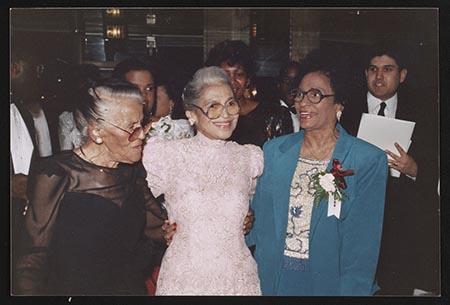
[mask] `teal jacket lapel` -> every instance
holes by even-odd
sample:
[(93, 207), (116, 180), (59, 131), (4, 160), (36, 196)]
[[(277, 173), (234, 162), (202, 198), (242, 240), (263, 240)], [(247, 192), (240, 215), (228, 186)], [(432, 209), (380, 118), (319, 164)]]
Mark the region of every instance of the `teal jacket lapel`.
[(275, 173), (273, 183), (276, 184), (274, 188), (276, 191), (274, 195), (274, 205), (273, 203), (275, 227), (277, 234), (281, 242), (284, 242), (284, 237), (286, 233), (288, 209), (289, 203), (291, 182), (295, 171), (299, 155), (301, 142), (303, 142), (303, 132), (298, 132), (286, 137), (286, 140), (279, 145), (279, 152), (275, 156), (278, 160), (273, 160), (276, 165), (273, 169)]
[[(337, 124), (337, 129), (339, 132), (339, 137), (336, 144), (332, 157), (327, 167), (327, 172), (331, 171), (333, 158), (339, 160), (342, 165), (344, 163), (353, 143), (353, 139), (343, 128), (340, 124)], [(312, 212), (310, 230), (310, 240), (312, 240), (318, 224), (323, 215), (325, 214), (328, 209), (328, 199), (322, 199), (319, 204), (314, 206)]]

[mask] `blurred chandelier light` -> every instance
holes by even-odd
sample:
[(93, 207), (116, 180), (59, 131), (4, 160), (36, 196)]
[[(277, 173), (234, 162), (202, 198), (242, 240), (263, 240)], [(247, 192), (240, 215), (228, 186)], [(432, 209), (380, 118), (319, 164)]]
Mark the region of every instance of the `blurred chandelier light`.
[(147, 14), (146, 17), (146, 23), (148, 24), (152, 24), (152, 25), (156, 24), (156, 14)]
[(106, 34), (107, 38), (112, 38), (119, 39), (124, 38), (125, 33), (124, 28), (124, 26), (114, 25), (108, 25), (107, 28)]
[(253, 25), (252, 23), (251, 30), (251, 35), (254, 39), (256, 37), (257, 33), (257, 25), (255, 22)]
[(121, 10), (119, 9), (107, 9), (106, 12), (107, 15), (111, 17), (115, 17), (120, 16), (121, 12)]

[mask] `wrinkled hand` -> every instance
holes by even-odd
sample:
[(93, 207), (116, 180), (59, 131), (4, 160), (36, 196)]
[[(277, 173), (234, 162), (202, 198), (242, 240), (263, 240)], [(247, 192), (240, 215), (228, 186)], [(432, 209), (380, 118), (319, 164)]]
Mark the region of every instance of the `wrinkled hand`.
[(171, 224), (169, 220), (165, 220), (164, 224), (162, 225), (162, 229), (164, 233), (164, 239), (166, 240), (166, 244), (168, 245), (171, 243), (173, 236), (176, 232), (176, 226), (177, 226), (175, 222)]
[(413, 158), (405, 152), (405, 150), (397, 143), (395, 143), (395, 147), (396, 147), (400, 155), (400, 156), (397, 155), (388, 150), (384, 151), (393, 159), (388, 159), (388, 166), (399, 171), (404, 174), (406, 174), (412, 177), (416, 177), (418, 168), (417, 164)]
[(243, 229), (244, 235), (247, 235), (250, 231), (252, 228), (254, 220), (254, 215), (253, 210), (249, 209), (249, 210), (244, 220), (244, 225)]

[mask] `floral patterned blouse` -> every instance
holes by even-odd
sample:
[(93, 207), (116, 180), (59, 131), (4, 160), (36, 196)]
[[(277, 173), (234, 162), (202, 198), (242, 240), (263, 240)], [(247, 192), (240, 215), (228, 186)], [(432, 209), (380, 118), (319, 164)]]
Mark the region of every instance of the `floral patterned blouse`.
[(299, 157), (291, 185), (287, 229), (285, 243), (284, 255), (288, 257), (299, 259), (309, 259), (309, 236), (312, 210), (314, 199), (314, 190), (312, 184), (312, 177), (315, 173), (326, 170), (329, 160), (317, 161)]

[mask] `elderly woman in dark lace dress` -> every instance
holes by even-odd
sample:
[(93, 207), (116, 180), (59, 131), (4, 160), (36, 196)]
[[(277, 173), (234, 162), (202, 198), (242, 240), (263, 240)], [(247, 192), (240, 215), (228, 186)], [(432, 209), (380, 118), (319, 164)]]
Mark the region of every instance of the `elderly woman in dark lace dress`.
[(160, 256), (165, 242), (161, 226), (167, 216), (156, 202), (146, 185), (145, 172), (140, 162), (145, 131), (142, 125), (143, 115), (143, 99), (138, 89), (130, 84), (109, 80), (90, 89), (75, 115), (77, 123), (85, 137), (83, 144), (78, 148), (43, 160), (34, 164), (29, 185), (29, 204), (26, 216), (26, 225), (28, 236), (26, 243), (26, 254), (20, 258), (16, 267), (15, 279), (18, 294), (37, 295), (41, 294), (58, 295), (146, 295), (144, 269)]

